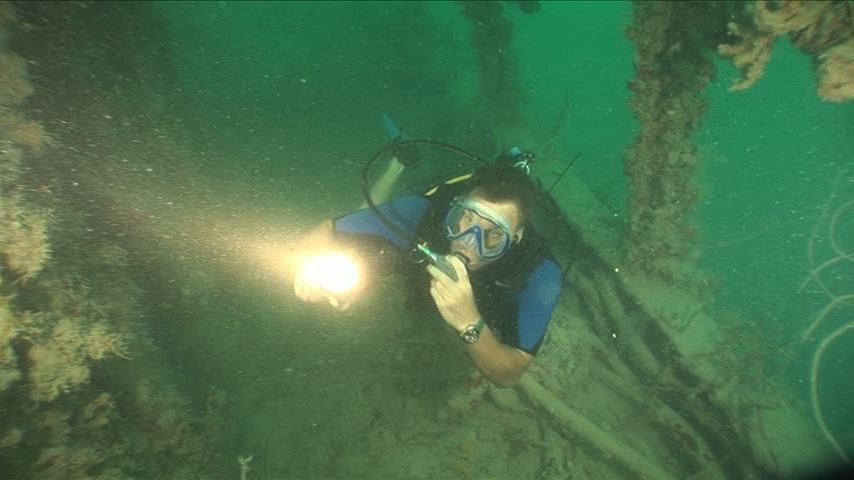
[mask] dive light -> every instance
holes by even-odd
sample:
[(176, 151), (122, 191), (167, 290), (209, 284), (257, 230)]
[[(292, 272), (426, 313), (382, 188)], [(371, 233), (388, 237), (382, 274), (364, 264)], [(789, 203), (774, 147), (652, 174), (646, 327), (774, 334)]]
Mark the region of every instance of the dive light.
[(353, 261), (349, 257), (342, 253), (321, 255), (310, 258), (303, 265), (303, 272), (306, 278), (314, 282), (329, 293), (335, 295), (347, 293), (355, 287), (358, 281), (358, 269)]
[(415, 247), (422, 252), (430, 263), (435, 266), (455, 282), (459, 279), (454, 268), (443, 256), (437, 254), (426, 245), (426, 243), (420, 243)]

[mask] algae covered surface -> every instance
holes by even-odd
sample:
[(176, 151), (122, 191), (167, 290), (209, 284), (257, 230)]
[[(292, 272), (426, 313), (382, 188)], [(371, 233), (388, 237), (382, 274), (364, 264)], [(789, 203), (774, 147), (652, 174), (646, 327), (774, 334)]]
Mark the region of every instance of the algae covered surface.
[[(801, 478), (849, 467), (854, 456), (854, 386), (849, 380), (854, 347), (854, 13), (851, 2), (0, 2), (0, 477), (14, 479), (222, 479)], [(476, 371), (463, 345), (436, 314), (410, 310), (404, 269), (362, 278), (364, 293), (345, 311), (300, 302), (286, 284), (286, 267), (296, 242), (319, 223), (359, 208), (364, 200), (360, 181), (378, 182), (389, 154), (363, 172), (371, 157), (395, 139), (384, 114), (405, 137), (449, 144), (488, 161), (515, 146), (537, 153), (531, 174), (555, 199), (561, 214), (539, 220), (565, 273), (563, 289), (540, 353), (516, 386), (498, 389)], [(424, 142), (391, 188), (391, 195), (411, 195), (477, 167), (467, 156)]]

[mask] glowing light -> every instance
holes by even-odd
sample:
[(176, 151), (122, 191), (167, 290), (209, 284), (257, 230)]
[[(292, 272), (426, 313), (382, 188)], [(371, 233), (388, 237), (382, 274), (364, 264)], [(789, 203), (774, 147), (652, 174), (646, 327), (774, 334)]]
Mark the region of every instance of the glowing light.
[(315, 282), (328, 292), (336, 294), (344, 293), (351, 290), (355, 287), (358, 280), (358, 270), (354, 262), (348, 256), (338, 253), (311, 257), (306, 260), (303, 266), (303, 272), (306, 278)]

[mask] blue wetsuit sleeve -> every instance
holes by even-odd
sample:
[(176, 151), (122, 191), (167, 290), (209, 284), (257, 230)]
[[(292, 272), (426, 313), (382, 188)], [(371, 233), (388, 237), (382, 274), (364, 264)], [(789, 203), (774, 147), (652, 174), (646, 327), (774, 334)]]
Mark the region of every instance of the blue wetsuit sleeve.
[(403, 236), (383, 222), (372, 209), (366, 208), (344, 215), (333, 220), (334, 228), (336, 232), (354, 235), (368, 235), (382, 238), (389, 241), (399, 248), (406, 249), (410, 244), (415, 235), (418, 226), (430, 203), (429, 198), (414, 196), (410, 197), (404, 197), (379, 205), (379, 209), (390, 222), (400, 228), (407, 236)]
[(562, 278), (561, 272), (557, 264), (552, 259), (546, 259), (529, 276), (526, 288), (517, 295), (516, 300), (518, 307), (518, 339), (520, 349), (535, 355), (544, 336), (557, 302), (561, 290)]

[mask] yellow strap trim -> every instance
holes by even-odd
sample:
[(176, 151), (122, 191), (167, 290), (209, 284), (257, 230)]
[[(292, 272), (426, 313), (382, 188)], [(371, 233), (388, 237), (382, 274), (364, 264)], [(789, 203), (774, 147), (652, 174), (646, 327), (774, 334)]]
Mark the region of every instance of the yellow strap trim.
[(469, 179), (475, 174), (473, 173), (469, 173), (451, 179), (445, 182), (443, 182), (447, 185), (449, 185), (461, 182)]
[[(467, 180), (471, 178), (474, 174), (474, 172), (458, 176), (444, 182), (443, 185), (450, 185), (462, 182)], [(436, 185), (427, 190), (423, 195), (428, 197), (434, 195), (439, 188), (439, 185)]]

